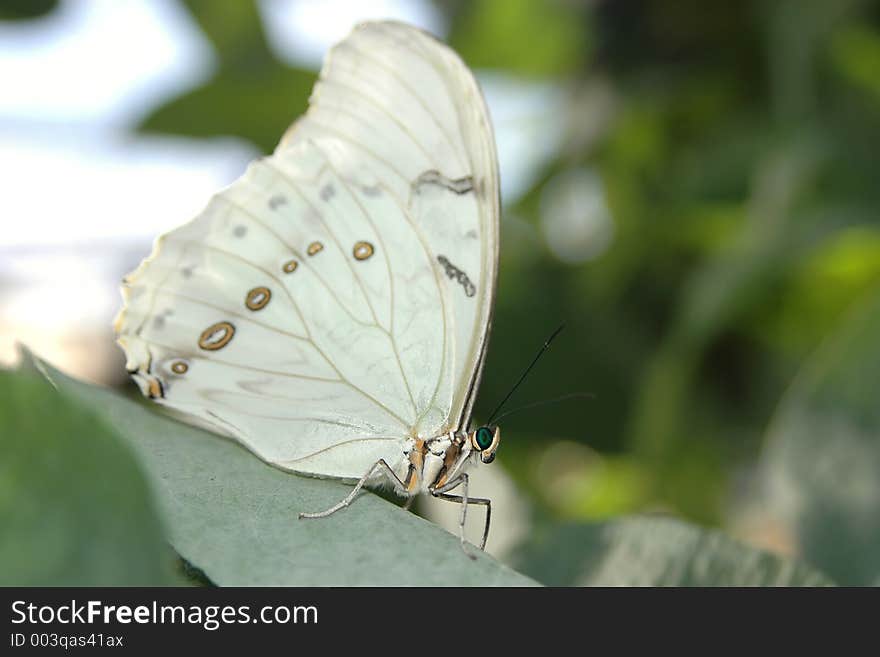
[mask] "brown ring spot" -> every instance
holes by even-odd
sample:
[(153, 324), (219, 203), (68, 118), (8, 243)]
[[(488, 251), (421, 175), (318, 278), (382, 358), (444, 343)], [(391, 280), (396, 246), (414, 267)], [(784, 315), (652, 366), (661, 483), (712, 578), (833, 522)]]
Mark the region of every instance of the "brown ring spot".
[(201, 333), (198, 343), (201, 348), (210, 351), (221, 349), (230, 342), (235, 332), (234, 326), (230, 322), (223, 321), (210, 326)]
[(188, 370), (188, 366), (186, 362), (180, 361), (175, 361), (170, 368), (173, 373), (181, 375), (186, 373)]
[(320, 241), (315, 241), (310, 244), (307, 249), (308, 256), (313, 256), (323, 250), (323, 245)]
[(358, 241), (353, 248), (353, 254), (354, 258), (361, 261), (370, 258), (374, 253), (374, 248), (371, 243), (364, 241)]
[(251, 311), (256, 311), (260, 310), (268, 304), (271, 298), (271, 291), (265, 287), (257, 287), (250, 290), (247, 295), (245, 302), (245, 304)]
[(298, 266), (298, 262), (295, 260), (290, 260), (283, 265), (282, 270), (286, 273), (291, 273), (296, 270)]

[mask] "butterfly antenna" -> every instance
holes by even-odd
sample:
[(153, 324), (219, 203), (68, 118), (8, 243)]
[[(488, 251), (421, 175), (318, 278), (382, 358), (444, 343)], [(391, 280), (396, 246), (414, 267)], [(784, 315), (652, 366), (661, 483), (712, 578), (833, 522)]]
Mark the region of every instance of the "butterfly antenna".
[(504, 418), (520, 411), (544, 405), (565, 401), (571, 399), (581, 398), (586, 399), (595, 399), (595, 395), (591, 393), (581, 392), (577, 393), (571, 393), (554, 398), (535, 402), (516, 408), (501, 414), (494, 420), (499, 421)]
[(558, 327), (547, 339), (539, 351), (508, 393), (495, 409), (489, 417), (486, 424), (490, 424), (496, 415), (517, 389), (524, 380), (554, 339), (564, 329), (564, 324)]

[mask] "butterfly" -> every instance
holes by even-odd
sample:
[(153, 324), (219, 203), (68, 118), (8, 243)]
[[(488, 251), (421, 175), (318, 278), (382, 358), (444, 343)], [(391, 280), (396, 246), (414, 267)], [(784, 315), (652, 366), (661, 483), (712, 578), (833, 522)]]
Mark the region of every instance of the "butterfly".
[(126, 354), (128, 370), (145, 395), (191, 422), (236, 439), (266, 462), (290, 472), (357, 482), (350, 495), (326, 511), (299, 514), (301, 518), (324, 517), (349, 505), (364, 485), (388, 485), (409, 502), (420, 493), (461, 504), (462, 536), (467, 505), (484, 505), (487, 518), (480, 547), (486, 546), (491, 508), (490, 499), (468, 497), (468, 467), (493, 461), (502, 435), (496, 425), (471, 426), (472, 411), (486, 356), (493, 311), (499, 256), (499, 182), (496, 150), (488, 110), (474, 76), (455, 52), (422, 30), (397, 22), (363, 22), (328, 52), (305, 114), (291, 126), (272, 155), (253, 161), (240, 179), (215, 195), (192, 221), (159, 237), (150, 256), (122, 281), (124, 306), (114, 322), (118, 342)]

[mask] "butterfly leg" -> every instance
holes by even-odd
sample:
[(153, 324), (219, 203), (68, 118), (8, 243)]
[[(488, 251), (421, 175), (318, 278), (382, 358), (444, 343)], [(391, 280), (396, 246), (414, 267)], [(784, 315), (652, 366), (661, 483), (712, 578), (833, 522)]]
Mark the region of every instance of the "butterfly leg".
[(395, 487), (399, 486), (401, 489), (406, 490), (405, 485), (383, 459), (379, 459), (370, 469), (358, 482), (350, 493), (342, 500), (324, 511), (312, 513), (302, 512), (297, 516), (301, 519), (306, 518), (323, 518), (329, 516), (343, 508), (348, 507), (366, 483), (366, 482), (372, 478), (377, 471), (384, 473)]
[[(485, 550), (490, 525), (491, 513), (491, 500), (484, 498), (474, 498), (468, 496), (468, 474), (462, 474), (461, 476), (436, 489), (430, 490), (433, 496), (440, 499), (461, 504), (460, 529), (460, 539), (463, 550), (471, 559), (477, 558), (467, 550), (464, 535), (467, 506), (471, 504), (486, 506), (486, 520), (479, 550)], [(462, 486), (462, 495), (449, 494), (447, 491), (454, 489), (460, 485)]]

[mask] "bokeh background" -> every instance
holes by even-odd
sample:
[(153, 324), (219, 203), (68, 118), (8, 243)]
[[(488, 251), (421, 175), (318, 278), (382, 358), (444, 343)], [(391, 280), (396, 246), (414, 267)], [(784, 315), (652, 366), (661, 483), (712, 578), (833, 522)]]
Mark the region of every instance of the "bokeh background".
[[(238, 177), (250, 159), (273, 148), (288, 124), (304, 110), (324, 52), (362, 19), (395, 18), (419, 25), (450, 43), (477, 72), (497, 130), (503, 197), (501, 270), (494, 331), (476, 417), (487, 415), (550, 332), (562, 323), (566, 327), (507, 408), (579, 391), (594, 396), (521, 411), (505, 419), (499, 459), (476, 488), (497, 498), (492, 550), (504, 557), (526, 536), (558, 521), (595, 521), (640, 512), (666, 512), (782, 554), (801, 556), (843, 583), (880, 584), (880, 137), (880, 3), (866, 0), (704, 2), (700, 0), (483, 0), (448, 2), (421, 0), (240, 0), (220, 3), (196, 0), (3, 0), (0, 11), (0, 364), (13, 364), (18, 340), (75, 377), (130, 389), (110, 325), (120, 303), (117, 281), (147, 254), (155, 236), (191, 218), (214, 191)], [(454, 509), (423, 508), (422, 512), (454, 527)]]

